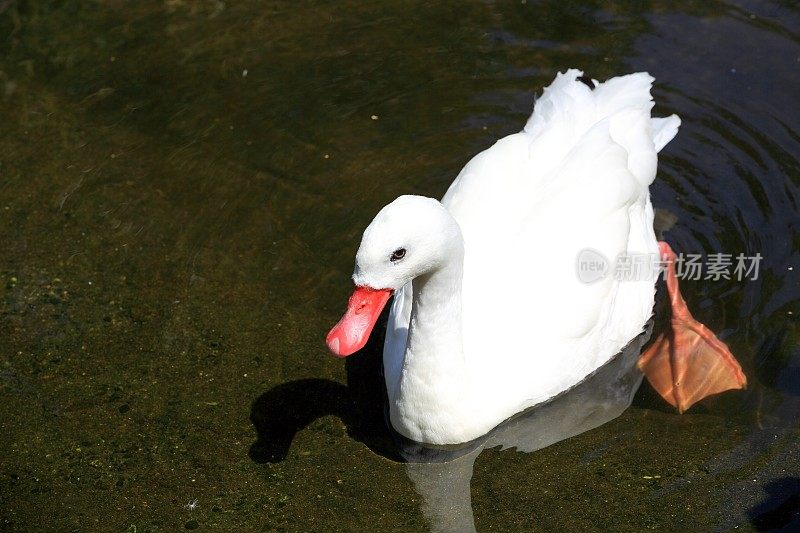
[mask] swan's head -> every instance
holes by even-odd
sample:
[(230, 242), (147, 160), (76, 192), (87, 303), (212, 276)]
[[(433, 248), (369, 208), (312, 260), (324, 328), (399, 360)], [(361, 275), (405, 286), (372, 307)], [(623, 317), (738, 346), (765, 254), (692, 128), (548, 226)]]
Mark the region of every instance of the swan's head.
[(460, 230), (454, 219), (438, 200), (421, 196), (406, 195), (398, 198), (383, 208), (376, 216), (364, 232), (356, 257), (353, 279), (355, 285), (375, 289), (397, 290), (416, 277), (439, 268), (461, 244)]
[(327, 336), (327, 346), (336, 355), (342, 357), (352, 354), (364, 346), (382, 310), (392, 293), (416, 277), (435, 271), (440, 268), (456, 255), (461, 255), (463, 244), (460, 229), (457, 223), (440, 202), (427, 197), (406, 195), (398, 198), (383, 208), (365, 230), (357, 253), (353, 278), (356, 288), (349, 300), (347, 312)]

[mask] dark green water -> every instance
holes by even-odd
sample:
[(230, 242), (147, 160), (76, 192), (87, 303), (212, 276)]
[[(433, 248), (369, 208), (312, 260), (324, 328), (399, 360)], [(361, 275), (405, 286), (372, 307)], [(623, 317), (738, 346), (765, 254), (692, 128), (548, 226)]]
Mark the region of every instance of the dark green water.
[(531, 454), (487, 449), (476, 458), (470, 492), (478, 531), (707, 530), (790, 528), (800, 522), (800, 351), (797, 319), (800, 314), (800, 8), (791, 1), (511, 2), (282, 2), (194, 0), (0, 1), (0, 529), (12, 531), (156, 531), (189, 528), (228, 531), (426, 530), (423, 498), (417, 494), (383, 424), (378, 339), (345, 363), (329, 356), (322, 340), (345, 306), (354, 254), (361, 232), (379, 208), (404, 192), (439, 197), (471, 155), (524, 125), (536, 92), (560, 69), (577, 66), (598, 79), (644, 69), (656, 77), (657, 114), (679, 113), (685, 122), (678, 136), (663, 153), (652, 201), (679, 218), (667, 238), (678, 252), (763, 254), (758, 281), (685, 282), (682, 288), (696, 315), (728, 342), (750, 378), (747, 392), (722, 394), (679, 417), (643, 386), (630, 410), (610, 424)]

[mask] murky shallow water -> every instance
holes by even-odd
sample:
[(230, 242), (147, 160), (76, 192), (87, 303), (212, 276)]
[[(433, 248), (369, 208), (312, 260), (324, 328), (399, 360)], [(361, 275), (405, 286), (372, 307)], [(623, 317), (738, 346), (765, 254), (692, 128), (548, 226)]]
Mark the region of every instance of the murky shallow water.
[(678, 216), (666, 238), (686, 253), (763, 254), (758, 281), (684, 282), (683, 289), (696, 316), (719, 333), (740, 359), (751, 383), (747, 392), (724, 394), (679, 417), (644, 387), (620, 419), (531, 454), (489, 448), (476, 456), (471, 483), (471, 505), (477, 530), (679, 530), (790, 527), (800, 508), (797, 419), (800, 409), (800, 352), (798, 348), (800, 129), (800, 11), (793, 2), (574, 2), (336, 3), (303, 6), (271, 2), (165, 1), (69, 3), (0, 0), (0, 273), (3, 293), (0, 310), (0, 527), (10, 530), (169, 530), (183, 527), (252, 530), (425, 530), (430, 500), (419, 495), (382, 420), (378, 340), (344, 364), (328, 356), (321, 338), (342, 311), (359, 234), (380, 207), (403, 192), (440, 196), (466, 160), (499, 137), (521, 129), (534, 95), (560, 69), (576, 65), (597, 78), (646, 69), (656, 77), (657, 114), (676, 112), (684, 119), (681, 132), (662, 154), (652, 201)]

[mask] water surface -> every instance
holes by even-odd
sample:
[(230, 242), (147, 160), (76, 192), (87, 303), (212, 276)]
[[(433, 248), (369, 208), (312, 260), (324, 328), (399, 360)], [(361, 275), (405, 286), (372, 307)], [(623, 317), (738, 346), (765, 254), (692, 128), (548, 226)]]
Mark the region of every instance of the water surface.
[(695, 315), (728, 342), (750, 378), (747, 392), (719, 395), (679, 417), (644, 386), (620, 419), (531, 454), (489, 448), (475, 458), (470, 502), (477, 530), (761, 530), (797, 525), (800, 495), (796, 420), (800, 414), (800, 352), (798, 348), (800, 135), (800, 11), (794, 2), (718, 1), (582, 2), (238, 2), (165, 0), (73, 2), (0, 0), (0, 244), (0, 527), (8, 530), (133, 531), (192, 529), (287, 531), (330, 530), (426, 530), (425, 500), (416, 492), (382, 419), (379, 338), (345, 363), (328, 356), (321, 339), (343, 310), (359, 235), (378, 209), (402, 193), (440, 196), (470, 156), (524, 125), (536, 92), (563, 68), (580, 67), (596, 79), (644, 69), (656, 77), (657, 114), (679, 113), (684, 122), (678, 137), (663, 151), (652, 203), (678, 216), (666, 239), (685, 253), (761, 253), (763, 260), (757, 281), (685, 282), (682, 289)]

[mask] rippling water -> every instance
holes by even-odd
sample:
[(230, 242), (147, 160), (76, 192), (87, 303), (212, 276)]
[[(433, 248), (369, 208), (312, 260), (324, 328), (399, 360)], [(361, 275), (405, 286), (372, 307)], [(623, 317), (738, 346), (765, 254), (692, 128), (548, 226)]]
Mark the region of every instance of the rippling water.
[(429, 528), (435, 494), (419, 492), (419, 470), (407, 470), (383, 421), (378, 339), (344, 364), (328, 356), (321, 338), (343, 309), (359, 234), (381, 206), (404, 192), (440, 197), (469, 157), (523, 126), (537, 92), (565, 67), (580, 67), (596, 79), (645, 69), (655, 76), (656, 114), (678, 113), (684, 126), (662, 154), (652, 202), (678, 218), (665, 237), (678, 252), (763, 255), (758, 281), (683, 282), (689, 306), (730, 345), (749, 377), (749, 390), (715, 397), (679, 417), (644, 386), (620, 419), (531, 454), (487, 448), (471, 458), (470, 510), (477, 530), (747, 530), (797, 526), (800, 509), (797, 420), (800, 410), (800, 350), (798, 346), (800, 243), (800, 11), (795, 2), (427, 2), (309, 3), (197, 0), (64, 2), (0, 0), (0, 429), (0, 526), (9, 530), (148, 530), (215, 527), (225, 530), (416, 530)]

